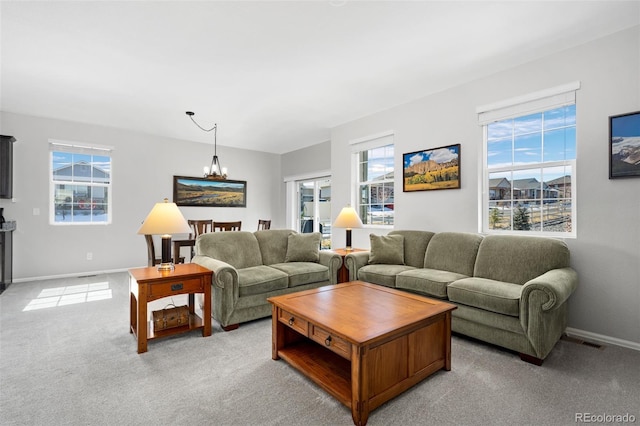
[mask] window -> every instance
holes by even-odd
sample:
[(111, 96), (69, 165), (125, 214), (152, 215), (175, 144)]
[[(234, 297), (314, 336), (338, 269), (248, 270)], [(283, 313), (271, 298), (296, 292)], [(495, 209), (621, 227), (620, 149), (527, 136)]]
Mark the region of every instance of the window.
[(111, 152), (110, 148), (90, 147), (61, 142), (50, 142), (51, 161), (50, 222), (54, 224), (106, 224), (111, 223)]
[(380, 137), (352, 142), (352, 148), (356, 162), (356, 171), (357, 210), (364, 225), (387, 225), (392, 226), (394, 222), (394, 146), (392, 134)]
[(579, 87), (574, 84), (569, 91), (566, 87), (552, 89), (552, 93), (534, 94), (528, 100), (496, 109), (485, 109), (480, 115), (484, 130), (484, 152), (482, 212), (482, 231), (488, 233), (533, 233), (549, 236), (576, 236), (575, 172), (576, 166), (576, 117), (575, 90)]

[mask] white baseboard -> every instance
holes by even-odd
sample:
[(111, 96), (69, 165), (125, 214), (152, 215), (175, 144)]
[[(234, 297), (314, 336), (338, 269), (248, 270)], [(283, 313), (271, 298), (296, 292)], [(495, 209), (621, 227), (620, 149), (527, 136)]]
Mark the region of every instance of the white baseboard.
[(577, 329), (573, 328), (568, 328), (564, 331), (568, 336), (578, 338), (589, 341), (594, 342), (608, 344), (627, 348), (635, 350), (640, 351), (640, 343), (634, 342), (613, 337)]

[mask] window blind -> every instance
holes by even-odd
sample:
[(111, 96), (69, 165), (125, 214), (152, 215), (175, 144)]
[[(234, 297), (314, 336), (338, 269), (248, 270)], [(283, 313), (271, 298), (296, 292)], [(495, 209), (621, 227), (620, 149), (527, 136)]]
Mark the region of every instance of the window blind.
[(562, 106), (574, 104), (576, 99), (576, 92), (580, 87), (580, 81), (574, 82), (521, 96), (490, 104), (477, 107), (478, 120), (480, 125), (485, 125), (494, 122), (557, 108)]
[(394, 134), (393, 131), (387, 131), (382, 133), (377, 134), (349, 141), (349, 145), (351, 146), (351, 152), (355, 153), (356, 152), (364, 151), (388, 145), (393, 144), (394, 140), (393, 138)]
[(100, 155), (109, 155), (113, 152), (113, 147), (107, 146), (81, 144), (72, 142), (59, 141), (55, 140), (49, 140), (49, 147), (50, 151), (68, 152), (81, 154)]

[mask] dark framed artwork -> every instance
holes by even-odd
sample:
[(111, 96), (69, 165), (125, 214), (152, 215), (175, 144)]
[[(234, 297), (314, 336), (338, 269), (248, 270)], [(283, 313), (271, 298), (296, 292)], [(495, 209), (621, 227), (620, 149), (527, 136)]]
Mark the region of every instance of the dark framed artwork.
[(459, 189), (461, 186), (460, 156), (461, 144), (457, 144), (403, 154), (403, 192), (421, 191), (445, 189)]
[(173, 176), (173, 201), (179, 206), (227, 207), (246, 207), (246, 181), (230, 180), (216, 180), (203, 178), (179, 176)]
[(612, 116), (609, 117), (609, 179), (628, 177), (636, 177), (640, 176), (640, 111)]

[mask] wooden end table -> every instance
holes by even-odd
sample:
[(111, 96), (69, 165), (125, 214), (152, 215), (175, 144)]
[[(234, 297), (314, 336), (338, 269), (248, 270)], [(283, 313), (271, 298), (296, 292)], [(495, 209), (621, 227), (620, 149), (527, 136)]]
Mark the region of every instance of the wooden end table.
[(354, 248), (348, 250), (345, 248), (341, 248), (339, 249), (332, 249), (333, 252), (341, 256), (343, 261), (342, 265), (338, 271), (338, 275), (337, 280), (338, 283), (344, 283), (349, 281), (349, 272), (346, 266), (345, 261), (345, 256), (351, 253), (369, 251), (364, 249)]
[[(157, 267), (136, 268), (129, 270), (130, 304), (130, 332), (137, 336), (137, 353), (143, 353), (147, 351), (147, 341), (154, 339), (164, 337), (197, 329), (203, 329), (203, 337), (211, 336), (211, 293), (212, 271), (199, 265), (190, 263), (191, 264), (176, 264), (174, 271), (158, 271)], [(147, 303), (155, 300), (182, 294), (188, 294), (188, 303), (190, 316), (188, 325), (162, 330), (154, 330), (152, 321), (148, 321)], [(194, 297), (195, 293), (204, 293), (203, 318), (199, 317), (195, 312), (195, 304)]]
[(351, 410), (354, 424), (360, 426), (366, 425), (370, 411), (398, 395), (440, 369), (451, 370), (451, 311), (457, 307), (449, 303), (369, 283), (356, 281), (267, 298), (272, 305), (272, 357), (275, 361), (281, 358), (308, 377)]

